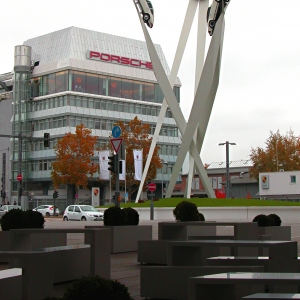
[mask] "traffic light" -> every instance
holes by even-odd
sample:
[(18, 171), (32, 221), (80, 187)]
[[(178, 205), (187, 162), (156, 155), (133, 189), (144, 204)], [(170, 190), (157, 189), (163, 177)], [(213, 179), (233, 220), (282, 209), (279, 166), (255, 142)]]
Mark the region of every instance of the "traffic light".
[(53, 193), (53, 199), (55, 199), (59, 197), (59, 195), (58, 191), (55, 190)]
[(112, 167), (110, 167), (107, 169), (110, 170), (112, 172), (117, 174), (117, 170), (118, 172), (117, 168), (118, 160), (117, 155), (112, 155), (114, 156), (108, 156), (108, 159), (111, 160), (107, 163)]
[(44, 133), (44, 147), (49, 147), (50, 133)]
[(123, 160), (119, 160), (119, 174), (122, 174), (123, 172)]

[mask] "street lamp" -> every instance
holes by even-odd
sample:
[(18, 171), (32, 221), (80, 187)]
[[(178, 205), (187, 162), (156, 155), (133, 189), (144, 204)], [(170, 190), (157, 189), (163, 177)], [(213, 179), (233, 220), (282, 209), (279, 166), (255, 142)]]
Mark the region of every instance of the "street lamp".
[(224, 145), (226, 145), (226, 198), (229, 198), (229, 190), (230, 186), (229, 177), (229, 145), (236, 145), (236, 143), (231, 143), (227, 141), (224, 143), (219, 143), (219, 146)]
[(163, 164), (162, 169), (162, 200), (163, 198), (163, 181), (164, 177), (163, 179), (164, 175), (163, 170), (164, 165), (168, 165), (168, 162), (164, 162), (162, 159), (161, 163)]

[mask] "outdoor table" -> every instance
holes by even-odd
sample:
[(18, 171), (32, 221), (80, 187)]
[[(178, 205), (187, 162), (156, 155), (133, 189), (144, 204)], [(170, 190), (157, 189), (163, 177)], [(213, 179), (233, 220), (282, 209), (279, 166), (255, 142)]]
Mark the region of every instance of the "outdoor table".
[(300, 273), (250, 273), (234, 272), (233, 272), (201, 276), (189, 278), (189, 300), (218, 300), (222, 299), (231, 300), (240, 300), (242, 297), (256, 293), (265, 293), (265, 287), (268, 286), (271, 293), (290, 293), (297, 292), (300, 281)]

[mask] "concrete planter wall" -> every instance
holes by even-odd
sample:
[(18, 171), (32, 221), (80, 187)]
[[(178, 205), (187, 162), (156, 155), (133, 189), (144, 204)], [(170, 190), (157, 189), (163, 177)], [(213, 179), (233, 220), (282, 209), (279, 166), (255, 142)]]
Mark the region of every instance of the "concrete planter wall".
[(270, 238), (269, 239), (273, 241), (291, 241), (291, 226), (268, 226), (266, 227), (258, 227), (258, 229), (259, 235), (263, 235), (270, 236)]
[[(264, 215), (274, 214), (278, 214), (283, 222), (298, 221), (300, 213), (300, 206), (294, 206), (258, 207), (252, 207), (198, 207), (199, 212), (201, 212), (204, 216), (206, 221), (220, 221), (224, 220), (231, 221), (252, 221), (254, 217), (260, 214), (266, 214)], [(175, 221), (175, 218), (173, 214), (173, 211), (175, 207), (171, 208), (158, 208), (154, 207), (154, 220), (166, 221), (170, 220)], [(150, 208), (135, 208), (139, 214), (140, 220), (150, 220)], [(104, 212), (105, 210), (103, 207), (98, 210)]]
[(138, 245), (139, 240), (152, 240), (152, 225), (129, 225), (127, 226), (105, 226), (104, 228), (111, 228), (111, 253), (117, 253), (126, 252), (137, 251)]
[(10, 232), (8, 231), (0, 231), (0, 251), (9, 251), (10, 249)]
[(9, 231), (0, 231), (0, 251), (15, 251), (19, 250), (22, 251), (29, 250), (33, 250), (41, 248), (52, 247), (63, 246), (67, 245), (67, 233), (49, 234), (47, 236), (40, 234), (32, 234), (32, 237), (18, 235), (15, 237), (13, 229)]

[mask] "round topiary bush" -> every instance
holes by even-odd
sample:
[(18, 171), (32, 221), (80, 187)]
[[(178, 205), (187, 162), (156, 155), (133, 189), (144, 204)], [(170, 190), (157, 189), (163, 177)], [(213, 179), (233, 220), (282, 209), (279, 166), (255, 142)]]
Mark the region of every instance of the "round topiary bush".
[(40, 212), (36, 211), (29, 210), (24, 212), (25, 214), (26, 224), (26, 228), (44, 228), (44, 226), (45, 220), (43, 216)]
[(103, 222), (105, 226), (121, 226), (126, 225), (126, 215), (124, 211), (121, 208), (117, 207), (110, 207), (104, 211), (104, 220)]
[(85, 276), (80, 279), (73, 282), (72, 286), (68, 288), (63, 297), (63, 300), (134, 300), (130, 295), (126, 286), (115, 280), (105, 279), (98, 276)]
[(204, 215), (198, 211), (196, 204), (193, 203), (188, 201), (183, 201), (178, 204), (177, 205), (173, 211), (174, 216), (177, 221), (183, 221), (181, 222), (190, 221), (205, 221)]
[(12, 209), (3, 215), (1, 219), (0, 219), (2, 231), (8, 231), (11, 229), (19, 229), (26, 228), (27, 223), (24, 212), (20, 209)]
[(37, 228), (42, 228), (44, 227), (44, 223), (45, 221), (43, 216), (41, 213), (30, 210), (26, 211), (22, 211), (21, 209), (13, 209), (4, 214), (2, 218), (0, 220), (2, 231), (8, 231), (11, 229)]
[(273, 225), (274, 223), (272, 219), (271, 219), (267, 216), (263, 214), (259, 214), (261, 215), (258, 215), (254, 218), (252, 222), (256, 222), (258, 223), (258, 227), (274, 226)]
[(274, 223), (274, 226), (280, 226), (282, 222), (281, 218), (277, 215), (275, 214), (271, 214), (267, 216), (269, 219), (273, 219)]
[(127, 207), (129, 208), (124, 208), (122, 209), (125, 214), (126, 218), (126, 225), (138, 225), (139, 223), (139, 214), (136, 210), (131, 207)]

